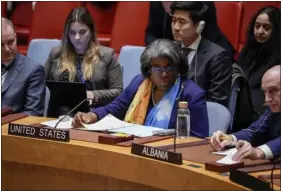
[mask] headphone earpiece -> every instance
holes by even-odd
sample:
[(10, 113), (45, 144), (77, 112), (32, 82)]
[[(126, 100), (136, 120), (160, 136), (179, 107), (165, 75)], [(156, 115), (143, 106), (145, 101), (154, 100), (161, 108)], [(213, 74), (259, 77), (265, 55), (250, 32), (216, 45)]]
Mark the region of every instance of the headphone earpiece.
[(203, 30), (205, 25), (205, 21), (200, 21), (198, 24), (196, 31), (199, 36), (201, 34)]

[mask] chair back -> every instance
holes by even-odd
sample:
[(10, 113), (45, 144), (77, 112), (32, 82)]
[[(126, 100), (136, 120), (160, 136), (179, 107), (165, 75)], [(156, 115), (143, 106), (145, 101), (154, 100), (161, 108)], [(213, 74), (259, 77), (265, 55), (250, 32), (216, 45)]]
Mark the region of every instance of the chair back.
[(231, 92), (231, 94), (229, 98), (228, 108), (231, 114), (231, 117), (230, 126), (227, 132), (227, 133), (231, 133), (233, 129), (234, 123), (234, 119), (237, 105), (237, 101), (240, 90), (241, 92), (240, 88), (240, 84), (242, 79), (243, 81), (242, 77), (240, 77), (236, 78), (232, 83)]
[(146, 47), (130, 46), (123, 46), (119, 55), (118, 60), (123, 69), (122, 71), (123, 75), (123, 85), (125, 89), (130, 83), (133, 78), (137, 75), (141, 73), (140, 67), (141, 69), (140, 57), (145, 48)]
[(114, 49), (116, 53), (119, 53), (121, 48), (126, 45), (143, 46), (145, 45), (145, 31), (148, 24), (149, 16), (149, 8), (150, 2), (136, 2), (120, 1), (117, 5), (112, 31), (111, 37), (110, 47)]
[(61, 42), (60, 40), (54, 39), (34, 39), (30, 42), (27, 53), (27, 57), (41, 64), (41, 65), (45, 65), (49, 55), (52, 48), (52, 47), (59, 46)]
[(229, 127), (229, 126), (231, 119), (231, 115), (228, 109), (222, 105), (214, 102), (208, 102), (207, 100), (207, 108), (209, 123), (209, 136), (211, 136), (215, 131), (220, 130), (226, 133)]
[[(61, 42), (60, 40), (54, 39), (35, 39), (30, 42), (27, 53), (27, 57), (39, 63), (44, 66), (49, 56), (52, 47), (59, 46)], [(49, 87), (46, 87), (46, 91), (44, 109), (44, 117), (47, 117), (47, 114), (50, 97), (50, 92), (48, 88)]]
[[(216, 7), (217, 19), (218, 24), (223, 33), (224, 33), (235, 49), (236, 50), (238, 49), (239, 33), (239, 28), (241, 23), (242, 11), (242, 7), (241, 2), (224, 2), (220, 1), (222, 2), (214, 2)], [(230, 26), (229, 21), (231, 21), (231, 25)]]

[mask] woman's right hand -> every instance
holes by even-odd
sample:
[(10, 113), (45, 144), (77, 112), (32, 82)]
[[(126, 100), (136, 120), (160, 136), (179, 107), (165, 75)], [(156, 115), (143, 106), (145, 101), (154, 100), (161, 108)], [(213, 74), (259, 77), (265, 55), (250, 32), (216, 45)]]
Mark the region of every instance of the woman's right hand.
[(79, 128), (83, 127), (82, 124), (82, 123), (91, 124), (89, 123), (94, 123), (98, 121), (98, 117), (95, 113), (89, 112), (88, 113), (78, 112), (74, 117), (72, 123), (72, 127), (75, 128)]

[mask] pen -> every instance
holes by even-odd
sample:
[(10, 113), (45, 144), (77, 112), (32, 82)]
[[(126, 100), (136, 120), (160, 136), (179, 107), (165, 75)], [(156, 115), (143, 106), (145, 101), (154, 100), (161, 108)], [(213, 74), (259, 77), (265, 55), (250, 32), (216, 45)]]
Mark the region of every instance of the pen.
[[(232, 140), (232, 137), (230, 136), (222, 136), (218, 138), (221, 140)], [(207, 137), (206, 139), (210, 140), (211, 139), (214, 137)]]

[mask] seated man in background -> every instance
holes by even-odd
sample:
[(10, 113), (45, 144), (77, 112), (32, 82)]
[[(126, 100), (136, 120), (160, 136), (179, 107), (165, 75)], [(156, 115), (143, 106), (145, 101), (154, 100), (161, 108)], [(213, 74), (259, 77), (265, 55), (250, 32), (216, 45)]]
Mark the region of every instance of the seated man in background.
[(188, 78), (192, 80), (207, 92), (207, 101), (217, 102), (227, 107), (231, 88), (232, 72), (232, 59), (229, 55), (226, 50), (214, 43), (201, 36), (201, 33), (205, 24), (204, 18), (205, 19), (207, 8), (208, 7), (201, 2), (196, 2), (194, 1), (190, 2), (175, 2), (171, 5), (172, 23), (171, 23), (174, 40), (178, 42), (185, 56), (190, 68)]
[[(163, 38), (172, 40), (174, 39), (172, 33), (171, 24), (172, 18), (170, 14), (170, 5), (174, 2), (170, 1), (161, 1), (163, 2), (155, 1), (151, 1), (150, 4), (150, 9), (148, 25), (146, 29), (145, 40), (146, 45), (147, 45), (157, 39), (161, 39)], [(225, 49), (229, 54), (231, 58), (234, 58), (235, 53), (235, 49), (221, 30), (217, 23), (217, 18), (216, 9), (215, 5), (213, 1), (204, 1), (203, 3), (208, 7), (205, 18), (206, 24), (202, 32), (202, 36)]]
[(45, 78), (44, 67), (34, 61), (23, 55), (17, 53), (17, 43), (16, 36), (13, 25), (10, 20), (2, 17), (1, 50), (1, 65), (2, 93), (1, 91), (2, 98), (2, 102), (1, 107), (10, 107), (13, 111), (15, 113), (23, 112), (29, 115), (39, 116), (43, 115), (45, 95)]
[[(266, 106), (267, 104), (269, 107), (262, 116), (249, 127), (231, 135), (227, 135), (220, 131), (215, 132), (211, 140), (211, 144), (214, 149), (218, 151), (229, 145), (236, 145), (238, 152), (233, 156), (233, 160), (241, 160), (245, 158), (256, 159), (273, 159), (279, 157), (281, 148), (280, 145), (281, 120), (280, 115), (280, 71), (281, 67), (279, 65), (273, 67), (267, 71), (264, 75), (262, 79), (262, 89), (264, 90)], [(225, 140), (221, 142), (219, 138), (223, 136), (229, 138), (229, 140)]]
[(187, 101), (190, 112), (190, 132), (191, 136), (202, 137), (208, 136), (209, 130), (208, 118), (206, 104), (206, 98), (205, 91), (192, 81), (187, 79), (188, 67), (178, 45), (171, 41), (166, 39), (161, 40), (159, 39), (150, 44), (143, 52), (140, 59), (141, 63), (141, 68), (142, 74), (137, 75), (126, 89), (112, 102), (105, 106), (97, 108), (88, 113), (84, 113), (78, 112), (73, 119), (73, 127), (81, 127), (81, 123), (94, 123), (106, 116), (106, 115), (111, 114), (116, 117), (127, 122), (166, 129), (171, 129), (176, 127), (178, 103), (180, 101)]

